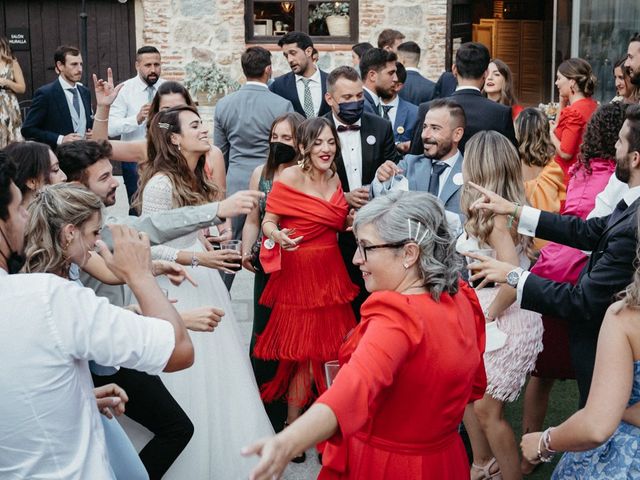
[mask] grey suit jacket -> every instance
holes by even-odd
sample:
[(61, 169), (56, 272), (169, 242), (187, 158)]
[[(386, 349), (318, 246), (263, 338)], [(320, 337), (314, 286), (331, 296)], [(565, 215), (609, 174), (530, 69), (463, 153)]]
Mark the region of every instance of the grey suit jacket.
[[(427, 192), (428, 190), (432, 166), (432, 160), (422, 155), (412, 155), (408, 154), (398, 163), (398, 167), (403, 171), (402, 175), (406, 177), (409, 183), (409, 191), (422, 191)], [(463, 158), (461, 153), (452, 168), (439, 195), (439, 199), (443, 202), (446, 210), (461, 215), (460, 202), (460, 198), (462, 191), (462, 179), (461, 177)], [(372, 181), (371, 191), (374, 196), (379, 195), (390, 187), (390, 181), (382, 183), (376, 178)]]
[(272, 92), (265, 86), (250, 84), (242, 86), (239, 90), (224, 97), (216, 105), (214, 117), (214, 144), (222, 150), (227, 168), (227, 195), (248, 188), (250, 176), (255, 168), (266, 161), (269, 149), (269, 134), (272, 123), (279, 116), (285, 113), (294, 111), (291, 102)]
[[(154, 245), (161, 244), (203, 228), (222, 223), (225, 219), (217, 218), (218, 202), (197, 206), (192, 206), (157, 212), (139, 217), (133, 216), (118, 217), (111, 215), (107, 216), (104, 224), (126, 225), (138, 231), (147, 233), (151, 244)], [(85, 272), (80, 271), (80, 280), (84, 286), (92, 289), (99, 296), (108, 298), (111, 303), (118, 306), (125, 306), (131, 303), (137, 303), (132, 298), (130, 289), (125, 285), (106, 285)], [(103, 227), (100, 232), (102, 240), (107, 244), (109, 248), (113, 248), (112, 236), (109, 228)]]

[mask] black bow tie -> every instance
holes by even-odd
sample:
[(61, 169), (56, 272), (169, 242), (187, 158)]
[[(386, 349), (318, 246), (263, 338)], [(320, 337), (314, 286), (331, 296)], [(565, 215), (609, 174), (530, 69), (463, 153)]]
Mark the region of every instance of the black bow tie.
[(358, 131), (362, 128), (361, 127), (360, 125), (338, 125), (337, 127), (337, 131), (341, 133), (341, 132), (350, 131)]

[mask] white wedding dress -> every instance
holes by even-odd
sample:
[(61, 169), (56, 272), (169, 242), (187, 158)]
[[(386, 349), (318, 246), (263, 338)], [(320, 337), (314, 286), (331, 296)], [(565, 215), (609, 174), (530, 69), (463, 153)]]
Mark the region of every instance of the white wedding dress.
[[(193, 438), (163, 478), (171, 480), (227, 480), (246, 479), (258, 459), (255, 455), (249, 459), (240, 455), (241, 448), (251, 444), (256, 440), (274, 433), (261, 401), (247, 352), (243, 347), (227, 290), (217, 270), (199, 266), (195, 268), (185, 267), (197, 283), (197, 288), (185, 281), (180, 287), (173, 286), (164, 276), (157, 279), (161, 287), (168, 290), (170, 299), (177, 299), (176, 308), (181, 311), (204, 306), (215, 306), (223, 309), (226, 313), (214, 332), (189, 332), (195, 351), (195, 362), (191, 368), (178, 372), (160, 374), (164, 384), (192, 421), (195, 429)], [(158, 174), (152, 178), (144, 188), (142, 214), (172, 209), (172, 183), (166, 175)], [(154, 259), (174, 260), (178, 250), (203, 251), (204, 247), (198, 237), (198, 231), (152, 249)], [(145, 429), (127, 421), (126, 427), (137, 447), (149, 439)]]

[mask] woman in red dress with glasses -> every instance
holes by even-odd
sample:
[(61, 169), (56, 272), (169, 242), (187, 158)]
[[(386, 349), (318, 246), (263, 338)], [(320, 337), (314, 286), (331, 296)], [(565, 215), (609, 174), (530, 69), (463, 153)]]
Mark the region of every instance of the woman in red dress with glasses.
[(458, 430), (466, 405), (484, 395), (486, 384), (483, 360), (484, 342), (484, 317), (474, 292), (459, 279), (460, 261), (455, 254), (455, 241), (447, 224), (444, 211), (437, 199), (430, 194), (414, 192), (395, 192), (373, 200), (358, 212), (354, 225), (358, 248), (353, 260), (362, 272), (367, 290), (372, 293), (362, 308), (362, 320), (340, 349), (339, 358), (341, 367), (330, 388), (289, 428), (244, 450), (245, 455), (257, 453), (263, 457), (249, 478), (259, 480), (279, 478), (289, 459), (320, 441), (327, 440), (319, 479), (423, 479), (456, 480), (469, 478), (468, 460)]

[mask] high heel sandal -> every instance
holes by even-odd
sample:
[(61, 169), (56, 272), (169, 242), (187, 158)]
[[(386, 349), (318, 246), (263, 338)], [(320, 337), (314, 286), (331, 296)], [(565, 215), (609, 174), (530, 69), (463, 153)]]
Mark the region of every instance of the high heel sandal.
[[(495, 456), (484, 465), (485, 466), (480, 466), (474, 463), (472, 464), (472, 468), (478, 471), (483, 475), (476, 480), (502, 480), (501, 472), (498, 465)], [(498, 470), (492, 473), (490, 470), (494, 465), (498, 466)]]
[[(306, 460), (306, 452), (303, 451), (299, 456), (293, 457), (290, 461), (297, 464), (304, 463)], [(286, 420), (284, 423), (284, 428), (288, 427), (290, 425)]]

